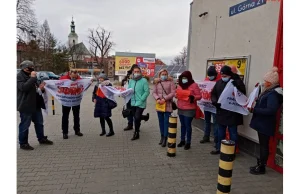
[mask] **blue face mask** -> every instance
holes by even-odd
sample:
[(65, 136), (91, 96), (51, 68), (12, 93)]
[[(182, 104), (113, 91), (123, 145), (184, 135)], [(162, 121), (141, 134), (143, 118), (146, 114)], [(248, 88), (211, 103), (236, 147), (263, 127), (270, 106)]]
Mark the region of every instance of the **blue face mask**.
[(163, 75), (161, 77), (162, 82), (163, 80), (164, 82), (167, 78), (167, 76)]
[(215, 76), (208, 76), (209, 80), (211, 80), (211, 81), (215, 79)]
[(188, 83), (188, 80), (186, 79), (182, 79), (182, 83), (184, 84)]
[(222, 77), (222, 80), (225, 82), (227, 82), (231, 79), (228, 77)]

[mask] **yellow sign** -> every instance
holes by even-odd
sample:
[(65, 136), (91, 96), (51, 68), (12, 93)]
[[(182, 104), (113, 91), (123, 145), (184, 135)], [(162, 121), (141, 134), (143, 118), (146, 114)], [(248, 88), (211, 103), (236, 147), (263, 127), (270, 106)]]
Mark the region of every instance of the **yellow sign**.
[(124, 57), (116, 56), (115, 59), (115, 75), (127, 75), (127, 71), (130, 70), (131, 66), (136, 63), (136, 57)]
[(213, 60), (215, 59), (209, 60), (207, 61), (208, 65), (208, 67), (214, 65), (218, 73), (220, 73), (221, 68), (225, 65), (236, 68), (236, 74), (240, 75), (241, 78), (244, 82), (245, 84), (245, 78), (247, 66), (247, 58), (239, 58), (235, 59), (221, 59)]

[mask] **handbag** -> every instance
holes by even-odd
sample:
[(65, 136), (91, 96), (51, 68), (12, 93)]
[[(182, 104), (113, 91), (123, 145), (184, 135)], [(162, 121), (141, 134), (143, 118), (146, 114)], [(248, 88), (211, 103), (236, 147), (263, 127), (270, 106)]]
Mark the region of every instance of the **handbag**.
[[(177, 106), (175, 102), (174, 101), (173, 99), (172, 102), (172, 110), (177, 110)], [(161, 83), (161, 81), (160, 84), (161, 84), (162, 88), (166, 94), (167, 94), (162, 84)]]
[(113, 109), (117, 107), (117, 103), (109, 99), (106, 99), (107, 104), (108, 102), (108, 107), (111, 109)]
[(126, 104), (123, 108), (122, 112), (123, 118), (126, 118), (130, 116), (132, 111), (130, 108), (127, 108), (125, 109)]
[(162, 104), (160, 104), (156, 102), (156, 110), (160, 112), (166, 112), (166, 102)]

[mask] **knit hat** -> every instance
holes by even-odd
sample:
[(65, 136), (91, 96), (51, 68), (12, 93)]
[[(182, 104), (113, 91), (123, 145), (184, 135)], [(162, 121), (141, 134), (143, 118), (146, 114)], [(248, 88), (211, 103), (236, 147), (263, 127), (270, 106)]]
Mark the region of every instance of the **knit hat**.
[(34, 63), (32, 61), (26, 60), (24, 61), (20, 64), (20, 67), (22, 70), (29, 67), (33, 67), (34, 65)]
[(272, 83), (274, 85), (279, 83), (279, 78), (278, 69), (277, 67), (273, 67), (271, 71), (265, 74), (264, 78), (264, 82), (265, 81)]
[(210, 76), (217, 76), (217, 72), (215, 68), (215, 66), (210, 66), (207, 71), (207, 75)]
[(100, 73), (98, 77), (99, 78), (107, 79), (107, 75), (104, 73)]
[(226, 65), (221, 68), (221, 73), (222, 75), (226, 75), (231, 76), (232, 74), (232, 72), (231, 67), (230, 67)]

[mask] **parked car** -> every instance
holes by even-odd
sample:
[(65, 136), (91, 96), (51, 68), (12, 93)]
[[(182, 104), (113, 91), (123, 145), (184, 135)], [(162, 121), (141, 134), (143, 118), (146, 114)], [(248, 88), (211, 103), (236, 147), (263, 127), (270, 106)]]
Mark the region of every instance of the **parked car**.
[(40, 73), (44, 72), (47, 73), (48, 76), (50, 80), (57, 80), (61, 77), (57, 75), (52, 72), (48, 71), (41, 71)]

